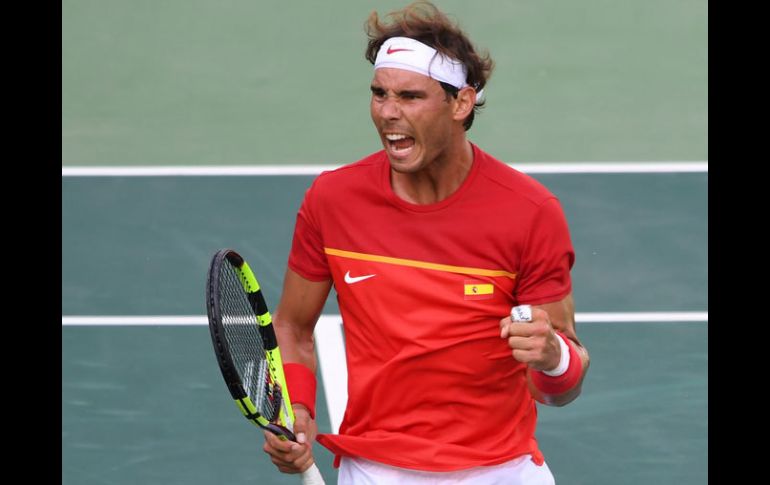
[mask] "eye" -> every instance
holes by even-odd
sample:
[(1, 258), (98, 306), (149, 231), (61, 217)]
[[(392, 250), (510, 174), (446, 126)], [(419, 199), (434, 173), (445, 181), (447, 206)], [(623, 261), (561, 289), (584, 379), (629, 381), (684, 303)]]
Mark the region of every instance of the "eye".
[(385, 97), (385, 92), (383, 89), (379, 88), (372, 87), (371, 89), (372, 95), (374, 98), (381, 99)]

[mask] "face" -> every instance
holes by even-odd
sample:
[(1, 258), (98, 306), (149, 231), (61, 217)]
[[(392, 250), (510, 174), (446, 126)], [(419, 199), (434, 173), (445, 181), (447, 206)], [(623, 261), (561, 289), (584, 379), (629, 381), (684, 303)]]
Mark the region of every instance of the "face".
[(446, 94), (437, 81), (417, 73), (400, 69), (381, 68), (375, 70), (374, 78), (371, 85), (372, 95), (370, 109), (373, 122), (381, 138), (392, 168), (398, 172), (411, 173), (420, 171), (446, 155), (450, 146), (451, 136), (456, 126), (453, 116), (456, 101)]

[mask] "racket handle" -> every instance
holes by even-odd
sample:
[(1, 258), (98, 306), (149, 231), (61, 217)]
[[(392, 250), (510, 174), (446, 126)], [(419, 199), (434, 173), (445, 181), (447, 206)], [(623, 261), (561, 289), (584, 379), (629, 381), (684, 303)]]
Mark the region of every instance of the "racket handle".
[(302, 472), (301, 477), (302, 485), (325, 485), (325, 482), (316, 464), (314, 463), (304, 472)]

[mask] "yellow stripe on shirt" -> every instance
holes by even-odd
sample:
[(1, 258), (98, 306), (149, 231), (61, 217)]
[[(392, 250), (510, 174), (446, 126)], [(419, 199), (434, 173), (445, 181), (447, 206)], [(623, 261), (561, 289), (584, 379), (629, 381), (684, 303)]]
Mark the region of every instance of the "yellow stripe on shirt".
[(516, 279), (516, 274), (502, 270), (491, 270), (478, 268), (455, 266), (414, 260), (398, 258), (354, 252), (330, 248), (324, 248), (325, 254), (359, 260), (377, 262), (411, 267), (441, 271), (463, 274), (496, 277), (504, 276), (512, 279)]

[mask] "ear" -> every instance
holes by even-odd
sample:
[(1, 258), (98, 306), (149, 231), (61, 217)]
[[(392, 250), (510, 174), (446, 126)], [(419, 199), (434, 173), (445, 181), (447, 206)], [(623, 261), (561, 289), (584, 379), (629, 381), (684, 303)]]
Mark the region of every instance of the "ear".
[(455, 103), (453, 119), (459, 121), (465, 120), (472, 111), (475, 105), (477, 95), (475, 89), (469, 86), (467, 86), (458, 91), (458, 94)]

